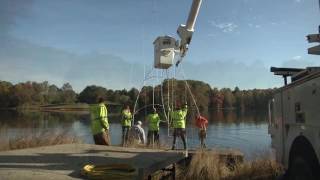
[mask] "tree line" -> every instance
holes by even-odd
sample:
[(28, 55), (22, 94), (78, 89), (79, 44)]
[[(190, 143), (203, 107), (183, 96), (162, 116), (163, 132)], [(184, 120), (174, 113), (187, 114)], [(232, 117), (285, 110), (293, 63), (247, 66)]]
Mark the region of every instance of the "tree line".
[(150, 86), (143, 87), (139, 94), (139, 90), (135, 88), (119, 90), (114, 90), (99, 86), (93, 85), (88, 86), (79, 93), (75, 92), (70, 84), (68, 83), (63, 84), (62, 87), (58, 87), (45, 81), (46, 82), (26, 82), (14, 84), (4, 81), (0, 81), (0, 108), (8, 108), (35, 105), (60, 104), (86, 103), (90, 104), (95, 103), (98, 97), (102, 97), (109, 103), (117, 106), (126, 104), (133, 106), (135, 103), (138, 96), (136, 109), (146, 107), (151, 104), (164, 105), (172, 107), (178, 104), (186, 103), (190, 106), (195, 106), (194, 99), (200, 111), (205, 111), (211, 109), (239, 109), (243, 110), (266, 109), (268, 101), (272, 96), (275, 89), (263, 89), (241, 90), (237, 87), (233, 89), (227, 88), (217, 89), (219, 88), (213, 88), (208, 84), (200, 81), (190, 80), (185, 81), (173, 79), (167, 79), (161, 84), (154, 87)]
[(35, 82), (29, 82), (31, 81), (15, 84), (8, 82), (4, 81), (0, 81), (0, 108), (11, 107), (18, 107), (30, 105), (39, 105), (52, 104), (71, 103), (75, 103), (77, 100), (77, 95), (74, 91), (72, 87), (69, 83), (66, 83), (60, 88), (55, 85), (50, 85), (47, 81), (39, 83)]

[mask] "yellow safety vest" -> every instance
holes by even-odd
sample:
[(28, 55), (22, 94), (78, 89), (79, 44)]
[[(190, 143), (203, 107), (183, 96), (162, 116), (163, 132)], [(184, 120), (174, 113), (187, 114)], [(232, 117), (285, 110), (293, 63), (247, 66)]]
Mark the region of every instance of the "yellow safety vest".
[(149, 123), (149, 131), (159, 131), (159, 127), (160, 119), (159, 115), (156, 113), (151, 113), (153, 114), (149, 114), (147, 117), (147, 119)]
[(186, 120), (187, 110), (187, 106), (185, 106), (182, 110), (170, 111), (170, 115), (172, 119), (173, 127), (176, 128), (185, 128)]
[(100, 133), (109, 129), (109, 125), (107, 115), (107, 110), (106, 106), (102, 103), (98, 104), (90, 105), (91, 126), (91, 130), (93, 135)]
[(130, 111), (131, 110), (126, 110), (126, 109), (122, 111), (122, 126), (126, 126), (131, 127), (132, 115)]

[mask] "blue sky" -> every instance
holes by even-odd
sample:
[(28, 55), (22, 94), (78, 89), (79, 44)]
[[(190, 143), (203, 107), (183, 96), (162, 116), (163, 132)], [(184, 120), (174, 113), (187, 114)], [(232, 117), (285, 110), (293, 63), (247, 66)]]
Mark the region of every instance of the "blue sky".
[[(114, 1), (92, 0), (0, 0), (0, 36), (3, 40), (0, 45), (0, 79), (14, 82), (14, 83), (28, 80), (41, 81), (47, 80), (51, 83), (61, 85), (66, 82), (70, 82), (77, 91), (81, 91), (86, 85), (95, 84), (117, 89), (128, 88), (132, 86), (139, 87), (143, 78), (144, 66), (151, 67), (153, 60), (153, 40), (160, 35), (171, 35), (177, 37), (175, 33), (179, 24), (185, 23), (192, 0), (122, 0)], [(319, 65), (319, 57), (307, 55), (307, 48), (313, 45), (308, 44), (305, 35), (317, 32), (317, 28), (320, 23), (318, 0), (203, 0), (190, 49), (182, 64), (187, 78), (192, 79), (202, 80), (214, 87), (228, 87), (233, 88), (237, 86), (243, 89), (276, 87), (281, 85), (282, 79), (273, 76), (269, 71), (270, 66), (281, 66), (302, 67)]]

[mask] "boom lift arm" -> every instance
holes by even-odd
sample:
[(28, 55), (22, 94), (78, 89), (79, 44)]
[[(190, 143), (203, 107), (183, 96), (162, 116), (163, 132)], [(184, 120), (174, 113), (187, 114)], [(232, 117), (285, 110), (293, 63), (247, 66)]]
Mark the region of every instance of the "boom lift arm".
[(180, 49), (181, 57), (184, 57), (188, 49), (188, 45), (190, 44), (194, 30), (194, 26), (197, 18), (202, 1), (203, 0), (193, 0), (193, 1), (189, 14), (186, 24), (186, 25), (181, 24), (178, 28), (177, 30), (177, 34), (178, 34), (181, 40), (180, 41)]

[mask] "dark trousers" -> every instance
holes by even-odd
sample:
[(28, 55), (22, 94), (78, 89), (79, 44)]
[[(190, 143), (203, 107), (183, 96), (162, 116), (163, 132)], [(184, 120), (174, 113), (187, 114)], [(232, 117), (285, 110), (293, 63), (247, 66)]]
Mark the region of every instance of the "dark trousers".
[(103, 132), (93, 135), (94, 141), (96, 145), (107, 145), (107, 146), (111, 145), (109, 134), (109, 131), (107, 130), (104, 132)]
[(128, 126), (122, 126), (122, 146), (124, 146), (128, 145), (129, 133), (130, 127)]
[(149, 146), (150, 144), (154, 144), (154, 143), (158, 145), (159, 146), (160, 146), (159, 133), (159, 131), (148, 131), (147, 140), (147, 145)]
[(206, 148), (205, 140), (207, 135), (206, 130), (205, 129), (201, 129), (199, 130), (199, 134), (200, 144), (201, 148)]
[(183, 142), (184, 148), (185, 149), (187, 149), (186, 140), (186, 132), (184, 128), (174, 128), (173, 139), (172, 151), (173, 150), (175, 149), (176, 140), (177, 136), (180, 136)]

